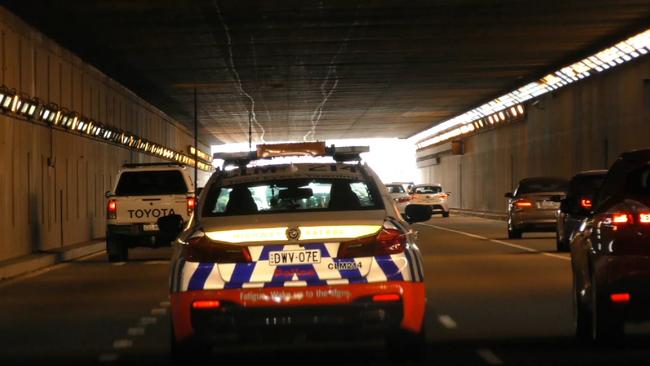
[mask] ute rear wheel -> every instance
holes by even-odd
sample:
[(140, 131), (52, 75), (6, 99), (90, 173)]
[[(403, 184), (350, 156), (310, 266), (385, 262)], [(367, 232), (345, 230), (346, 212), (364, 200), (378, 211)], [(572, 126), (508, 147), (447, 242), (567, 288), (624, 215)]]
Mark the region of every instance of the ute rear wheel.
[(122, 240), (117, 236), (111, 234), (107, 234), (106, 241), (106, 249), (108, 256), (109, 262), (120, 262), (128, 260), (128, 246), (126, 242)]
[(523, 231), (508, 227), (508, 239), (521, 239), (522, 237), (522, 232)]

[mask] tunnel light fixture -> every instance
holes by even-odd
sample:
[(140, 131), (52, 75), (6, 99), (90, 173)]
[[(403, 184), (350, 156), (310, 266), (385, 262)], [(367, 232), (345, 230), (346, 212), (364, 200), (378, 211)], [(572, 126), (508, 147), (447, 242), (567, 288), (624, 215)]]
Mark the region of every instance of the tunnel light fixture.
[[(462, 134), (460, 127), (471, 124), (475, 121), (491, 116), (487, 121), (492, 125), (508, 120), (505, 115), (514, 116), (523, 115), (523, 104), (528, 101), (599, 73), (633, 60), (647, 54), (650, 50), (650, 29), (648, 29), (585, 58), (546, 75), (540, 79), (530, 83), (464, 113), (442, 122), (426, 130), (411, 136), (408, 140), (415, 143), (418, 149), (443, 142)], [(497, 114), (504, 111), (504, 115)]]
[[(109, 142), (123, 145), (131, 149), (140, 151), (173, 161), (189, 165), (195, 161), (183, 153), (167, 147), (155, 144), (140, 137), (121, 130), (104, 125), (74, 111), (70, 111), (53, 103), (44, 104), (37, 98), (33, 98), (25, 94), (19, 94), (13, 89), (0, 85), (0, 111), (15, 117), (29, 120), (33, 119), (67, 131), (71, 133), (84, 134), (91, 138), (103, 140)], [(212, 165), (200, 161), (197, 167), (202, 170), (213, 171)], [(202, 151), (198, 150), (196, 154), (208, 161), (213, 160), (210, 155)]]
[(46, 105), (41, 108), (38, 114), (38, 118), (42, 121), (47, 123), (51, 125), (57, 125), (61, 116), (59, 109), (57, 105), (53, 103)]

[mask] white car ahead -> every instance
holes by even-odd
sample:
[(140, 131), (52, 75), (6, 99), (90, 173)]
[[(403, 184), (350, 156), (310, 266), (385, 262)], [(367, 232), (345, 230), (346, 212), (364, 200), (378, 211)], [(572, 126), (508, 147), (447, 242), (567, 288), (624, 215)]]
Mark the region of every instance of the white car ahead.
[(411, 200), (409, 204), (430, 206), (434, 214), (442, 214), (443, 217), (449, 217), (449, 211), (448, 198), (450, 194), (449, 192), (444, 192), (440, 184), (420, 184), (412, 187), (411, 192)]
[(390, 183), (385, 185), (391, 198), (395, 203), (401, 215), (404, 216), (405, 212), (405, 208), (409, 203), (411, 201), (411, 197), (408, 193), (404, 188), (402, 184), (396, 183)]

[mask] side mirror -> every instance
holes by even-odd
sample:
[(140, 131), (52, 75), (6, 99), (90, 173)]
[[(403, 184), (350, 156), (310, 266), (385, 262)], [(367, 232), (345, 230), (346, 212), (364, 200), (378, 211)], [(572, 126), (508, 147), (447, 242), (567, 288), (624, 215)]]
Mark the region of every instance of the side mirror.
[(178, 215), (170, 215), (161, 217), (157, 220), (157, 224), (159, 228), (160, 233), (159, 235), (162, 240), (171, 242), (182, 232), (183, 228), (183, 220), (182, 216)]
[(108, 198), (115, 195), (114, 194), (112, 191), (106, 191), (105, 193), (105, 197)]
[(504, 197), (507, 198), (513, 198), (513, 196), (512, 192), (508, 192), (504, 194)]
[(405, 207), (405, 212), (407, 221), (411, 223), (428, 221), (432, 215), (432, 210), (430, 206), (418, 205), (411, 204)]

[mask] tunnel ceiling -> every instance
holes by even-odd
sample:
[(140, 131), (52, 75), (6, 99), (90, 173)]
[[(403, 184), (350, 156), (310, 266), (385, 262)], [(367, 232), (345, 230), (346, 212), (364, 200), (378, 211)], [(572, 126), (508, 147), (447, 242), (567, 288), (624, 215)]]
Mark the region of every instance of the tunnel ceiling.
[(10, 0), (3, 3), (11, 11), (189, 127), (193, 119), (193, 86), (197, 86), (201, 139), (208, 143), (248, 141), (249, 117), (253, 117), (253, 141), (276, 141), (376, 137), (407, 137), (537, 77), (552, 68), (642, 29), (650, 18), (649, 0), (519, 1), (460, 0), (456, 1), (244, 1), (102, 0), (50, 1)]

